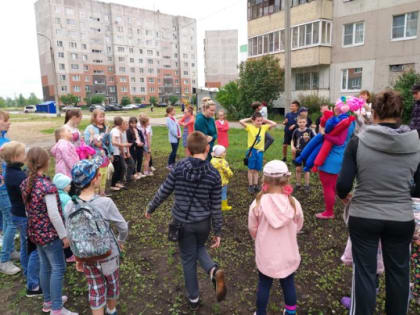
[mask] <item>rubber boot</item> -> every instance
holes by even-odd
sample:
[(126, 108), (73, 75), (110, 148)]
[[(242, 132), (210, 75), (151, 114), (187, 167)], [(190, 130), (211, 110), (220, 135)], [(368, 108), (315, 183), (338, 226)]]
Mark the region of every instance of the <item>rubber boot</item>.
[(232, 209), (232, 207), (228, 205), (228, 201), (226, 200), (222, 200), (222, 204), (220, 205), (222, 205), (222, 209), (220, 210), (224, 211), (228, 211)]

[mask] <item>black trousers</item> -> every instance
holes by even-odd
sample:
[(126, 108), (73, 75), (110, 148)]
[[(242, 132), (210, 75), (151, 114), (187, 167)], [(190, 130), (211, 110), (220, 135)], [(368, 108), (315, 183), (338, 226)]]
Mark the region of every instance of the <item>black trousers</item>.
[(130, 153), (135, 163), (135, 172), (140, 173), (142, 168), (143, 158), (143, 150), (141, 147), (137, 147), (133, 149), (130, 148)]
[(410, 245), (414, 231), (415, 225), (414, 221), (403, 222), (369, 219), (350, 216), (348, 225), (350, 236), (352, 243), (353, 265), (353, 277), (352, 302), (350, 314), (366, 315), (370, 315), (374, 314), (376, 302), (376, 285), (377, 255), (379, 240), (381, 240), (385, 270), (386, 292), (386, 314), (391, 315), (402, 315), (407, 314), (409, 301), (410, 249)]
[(123, 164), (123, 158), (119, 155), (114, 155), (113, 157), (113, 161), (114, 171), (111, 182), (111, 186), (113, 186), (114, 187), (117, 182), (122, 180), (123, 178), (123, 169), (124, 171)]

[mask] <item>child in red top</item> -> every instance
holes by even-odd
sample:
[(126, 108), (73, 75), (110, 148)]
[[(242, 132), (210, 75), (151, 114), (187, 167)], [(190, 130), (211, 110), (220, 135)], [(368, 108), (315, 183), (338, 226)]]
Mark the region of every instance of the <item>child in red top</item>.
[(187, 157), (187, 138), (189, 134), (191, 134), (194, 130), (195, 117), (194, 116), (194, 111), (193, 107), (188, 107), (184, 114), (184, 115), (179, 121), (179, 125), (183, 127), (184, 127), (182, 135), (184, 150), (185, 148), (185, 154)]
[(225, 112), (221, 109), (218, 113), (218, 120), (215, 122), (217, 130), (218, 137), (217, 138), (218, 144), (223, 146), (227, 149), (229, 145), (228, 134), (229, 128), (229, 124), (227, 120), (225, 120)]

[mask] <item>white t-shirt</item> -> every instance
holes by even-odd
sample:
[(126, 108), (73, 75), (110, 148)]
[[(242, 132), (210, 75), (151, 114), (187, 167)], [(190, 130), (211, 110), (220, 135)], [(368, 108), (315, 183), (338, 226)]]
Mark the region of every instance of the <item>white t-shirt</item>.
[[(114, 127), (111, 131), (111, 141), (114, 141), (118, 143), (122, 143), (122, 137), (121, 132), (118, 127)], [(114, 145), (113, 146), (113, 155), (120, 155), (120, 149), (118, 146)]]
[(260, 111), (260, 112), (263, 117), (263, 118), (267, 119), (268, 116), (267, 111), (267, 107), (265, 106), (263, 106), (261, 110)]

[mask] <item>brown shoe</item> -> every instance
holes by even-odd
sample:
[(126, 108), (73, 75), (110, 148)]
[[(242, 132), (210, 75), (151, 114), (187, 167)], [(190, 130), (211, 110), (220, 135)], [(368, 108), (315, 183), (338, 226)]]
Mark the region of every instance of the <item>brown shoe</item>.
[(223, 270), (216, 267), (211, 278), (214, 287), (216, 292), (216, 297), (218, 302), (223, 301), (225, 298), (227, 291), (224, 278), (224, 272)]

